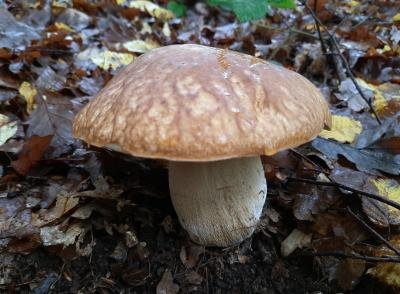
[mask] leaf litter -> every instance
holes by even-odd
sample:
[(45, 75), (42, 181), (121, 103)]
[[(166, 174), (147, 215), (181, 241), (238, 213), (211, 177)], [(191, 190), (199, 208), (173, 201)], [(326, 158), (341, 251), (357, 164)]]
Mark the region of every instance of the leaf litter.
[[(117, 1), (99, 3), (91, 1), (30, 1), (2, 2), (0, 12), (0, 101), (0, 241), (2, 268), (1, 289), (71, 291), (125, 291), (169, 293), (186, 292), (270, 292), (361, 291), (366, 278), (372, 277), (377, 289), (383, 284), (398, 288), (397, 263), (369, 261), (368, 257), (396, 256), (371, 230), (376, 232), (394, 246), (398, 247), (396, 231), (399, 224), (399, 211), (386, 203), (362, 195), (368, 193), (399, 203), (400, 145), (399, 125), (400, 97), (398, 62), (399, 47), (398, 8), (390, 3), (307, 1), (307, 6), (314, 7), (324, 27), (320, 27), (325, 49), (322, 48), (314, 20), (306, 6), (300, 5), (294, 10), (273, 9), (270, 14), (255, 22), (239, 23), (230, 10), (200, 2), (189, 4), (180, 16), (167, 9), (167, 1)], [(205, 248), (192, 244), (180, 227), (168, 196), (165, 165), (143, 161), (85, 145), (71, 137), (71, 122), (75, 113), (123, 67), (148, 50), (175, 43), (195, 43), (237, 50), (279, 63), (306, 76), (322, 90), (334, 116), (332, 130), (322, 132), (311, 144), (262, 159), (269, 182), (269, 202), (254, 236), (236, 247), (227, 249)], [(364, 96), (371, 102), (380, 124), (339, 60), (327, 32), (333, 32)], [(94, 270), (97, 278), (81, 278)], [(382, 22), (370, 21), (368, 16), (377, 16)], [(245, 11), (239, 18), (246, 19), (250, 13)], [(24, 254), (25, 259), (19, 259), (18, 253)], [(309, 180), (301, 184), (295, 179)], [(315, 279), (316, 273), (323, 279)]]

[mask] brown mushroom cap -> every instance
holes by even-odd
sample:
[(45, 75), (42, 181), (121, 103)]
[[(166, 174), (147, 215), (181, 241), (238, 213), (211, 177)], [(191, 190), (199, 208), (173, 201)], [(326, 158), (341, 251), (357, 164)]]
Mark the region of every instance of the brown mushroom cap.
[(317, 88), (305, 78), (294, 72), (251, 56), (227, 50), (197, 45), (172, 45), (153, 50), (141, 56), (116, 75), (78, 114), (73, 125), (73, 131), (75, 136), (95, 146), (112, 148), (138, 157), (158, 158), (179, 161), (210, 161), (230, 158), (265, 154), (270, 155), (280, 150), (297, 146), (306, 142), (318, 135), (325, 125), (330, 125), (331, 118), (326, 101)]

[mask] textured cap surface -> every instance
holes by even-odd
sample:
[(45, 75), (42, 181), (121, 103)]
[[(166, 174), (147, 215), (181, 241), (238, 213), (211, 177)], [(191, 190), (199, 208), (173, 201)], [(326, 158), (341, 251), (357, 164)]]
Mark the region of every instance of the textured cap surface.
[(78, 114), (74, 121), (73, 130), (75, 136), (95, 146), (107, 147), (136, 156), (181, 161), (208, 161), (263, 154), (270, 155), (280, 150), (297, 146), (306, 142), (318, 135), (325, 125), (330, 125), (331, 119), (327, 104), (318, 89), (305, 78), (294, 72), (251, 56), (227, 50), (195, 45), (172, 45), (153, 50), (141, 56), (116, 75)]

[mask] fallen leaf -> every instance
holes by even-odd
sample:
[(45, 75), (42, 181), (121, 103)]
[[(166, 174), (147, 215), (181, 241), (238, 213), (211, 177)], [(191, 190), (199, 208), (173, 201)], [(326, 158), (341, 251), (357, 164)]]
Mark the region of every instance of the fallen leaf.
[[(339, 87), (339, 93), (336, 94), (337, 98), (348, 103), (348, 107), (353, 110), (357, 112), (368, 109), (368, 105), (366, 101), (361, 96), (353, 82), (350, 78), (345, 79), (347, 80), (342, 81)], [(360, 79), (357, 79), (357, 83), (358, 83), (363, 93), (367, 99), (372, 99), (374, 95), (372, 90), (367, 83)]]
[(6, 48), (18, 51), (24, 51), (25, 47), (30, 45), (31, 41), (40, 39), (40, 35), (38, 30), (33, 27), (26, 24), (22, 22), (17, 20), (7, 9), (0, 9), (0, 32), (2, 32), (2, 36), (0, 39), (0, 48)]
[[(396, 288), (400, 288), (400, 263), (386, 262), (380, 262), (374, 267), (368, 269), (367, 273), (385, 284)], [(382, 256), (392, 256), (396, 253), (388, 249), (386, 245), (382, 245), (375, 250), (374, 255), (379, 257)], [(389, 241), (392, 246), (400, 250), (400, 235), (394, 235)]]
[(0, 114), (0, 146), (4, 144), (17, 133), (18, 127), (17, 121), (10, 121), (9, 117), (6, 116), (2, 114)]
[(193, 268), (197, 263), (199, 259), (200, 255), (204, 253), (204, 246), (193, 245), (192, 246), (182, 247), (179, 256), (181, 261), (185, 266), (187, 268)]
[(152, 49), (156, 48), (160, 46), (157, 42), (151, 41), (135, 40), (131, 40), (133, 41), (128, 41), (122, 44), (123, 48), (124, 48), (131, 52), (138, 53), (144, 53)]
[(339, 262), (335, 275), (341, 288), (345, 290), (350, 290), (354, 288), (358, 283), (360, 278), (364, 273), (366, 266), (366, 262), (363, 260), (346, 259)]
[(293, 252), (298, 248), (302, 248), (307, 246), (310, 245), (312, 236), (311, 234), (306, 234), (301, 231), (297, 229), (294, 229), (285, 239), (281, 244), (281, 255), (285, 257), (289, 255)]
[(191, 284), (196, 285), (200, 285), (202, 283), (203, 279), (203, 277), (198, 273), (194, 271), (191, 271), (185, 275), (187, 281)]
[(56, 23), (62, 23), (73, 29), (78, 32), (89, 26), (91, 19), (91, 17), (84, 13), (80, 11), (73, 8), (68, 8), (63, 10), (63, 12), (59, 14), (56, 20)]
[[(362, 206), (364, 211), (370, 220), (372, 222), (376, 225), (383, 227), (387, 227), (390, 225), (400, 225), (400, 211), (397, 209), (380, 201), (372, 199), (366, 198), (362, 198)], [(400, 187), (398, 183), (394, 180), (388, 179), (376, 179), (370, 178), (367, 183), (370, 185), (369, 189), (373, 194), (377, 194), (382, 197), (396, 202), (400, 204)]]
[(346, 159), (355, 164), (358, 170), (367, 172), (371, 174), (377, 174), (381, 171), (396, 175), (400, 174), (400, 157), (391, 154), (381, 150), (359, 149), (350, 146), (321, 138), (317, 138), (312, 142), (312, 146), (330, 158), (337, 159), (339, 155), (343, 155)]
[(64, 248), (70, 245), (74, 244), (78, 237), (86, 232), (85, 228), (81, 224), (77, 223), (70, 226), (64, 233), (57, 224), (57, 226), (44, 227), (40, 229), (40, 236), (42, 240), (44, 246), (63, 245)]
[(360, 122), (345, 116), (333, 115), (332, 118), (332, 125), (330, 130), (324, 130), (318, 135), (321, 137), (327, 139), (333, 139), (339, 142), (344, 143), (353, 143), (356, 138), (362, 131), (362, 126)]
[(49, 209), (42, 209), (37, 212), (33, 214), (32, 224), (38, 227), (43, 227), (41, 226), (47, 225), (55, 221), (59, 221), (61, 217), (67, 214), (79, 204), (79, 198), (75, 197), (72, 197), (65, 192), (60, 192), (57, 196), (56, 202), (54, 206)]
[(134, 55), (126, 53), (121, 53), (110, 51), (106, 49), (100, 49), (96, 47), (91, 47), (79, 53), (75, 62), (77, 66), (93, 70), (94, 68), (87, 65), (83, 61), (90, 61), (95, 65), (105, 70), (113, 69), (114, 70), (122, 66), (130, 64), (134, 59)]
[(171, 273), (169, 269), (166, 269), (161, 279), (156, 288), (156, 293), (159, 294), (174, 294), (179, 292), (179, 287), (177, 284), (173, 283), (173, 278)]
[(21, 175), (26, 175), (38, 162), (42, 157), (44, 153), (48, 147), (52, 139), (52, 135), (41, 137), (35, 135), (26, 140), (22, 150), (17, 160), (11, 162), (12, 167)]
[(137, 1), (129, 1), (128, 7), (133, 8), (134, 8), (147, 13), (159, 20), (163, 21), (167, 21), (173, 18), (174, 16), (173, 12), (169, 11), (170, 10), (165, 9), (154, 3), (149, 1), (135, 0)]
[(37, 91), (34, 86), (32, 86), (29, 82), (23, 81), (25, 82), (22, 82), (19, 88), (19, 92), (25, 99), (27, 104), (26, 108), (28, 113), (32, 112), (34, 108), (35, 99), (33, 98), (37, 95)]

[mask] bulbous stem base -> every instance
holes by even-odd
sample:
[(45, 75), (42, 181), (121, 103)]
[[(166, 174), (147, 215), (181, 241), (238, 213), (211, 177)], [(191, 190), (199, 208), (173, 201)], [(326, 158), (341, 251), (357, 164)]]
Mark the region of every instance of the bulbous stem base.
[(209, 162), (170, 162), (169, 171), (169, 182), (172, 201), (181, 224), (188, 233), (193, 241), (201, 245), (225, 247), (235, 245), (251, 235), (254, 231), (261, 215), (267, 192), (267, 185), (260, 157), (246, 157), (226, 160)]

